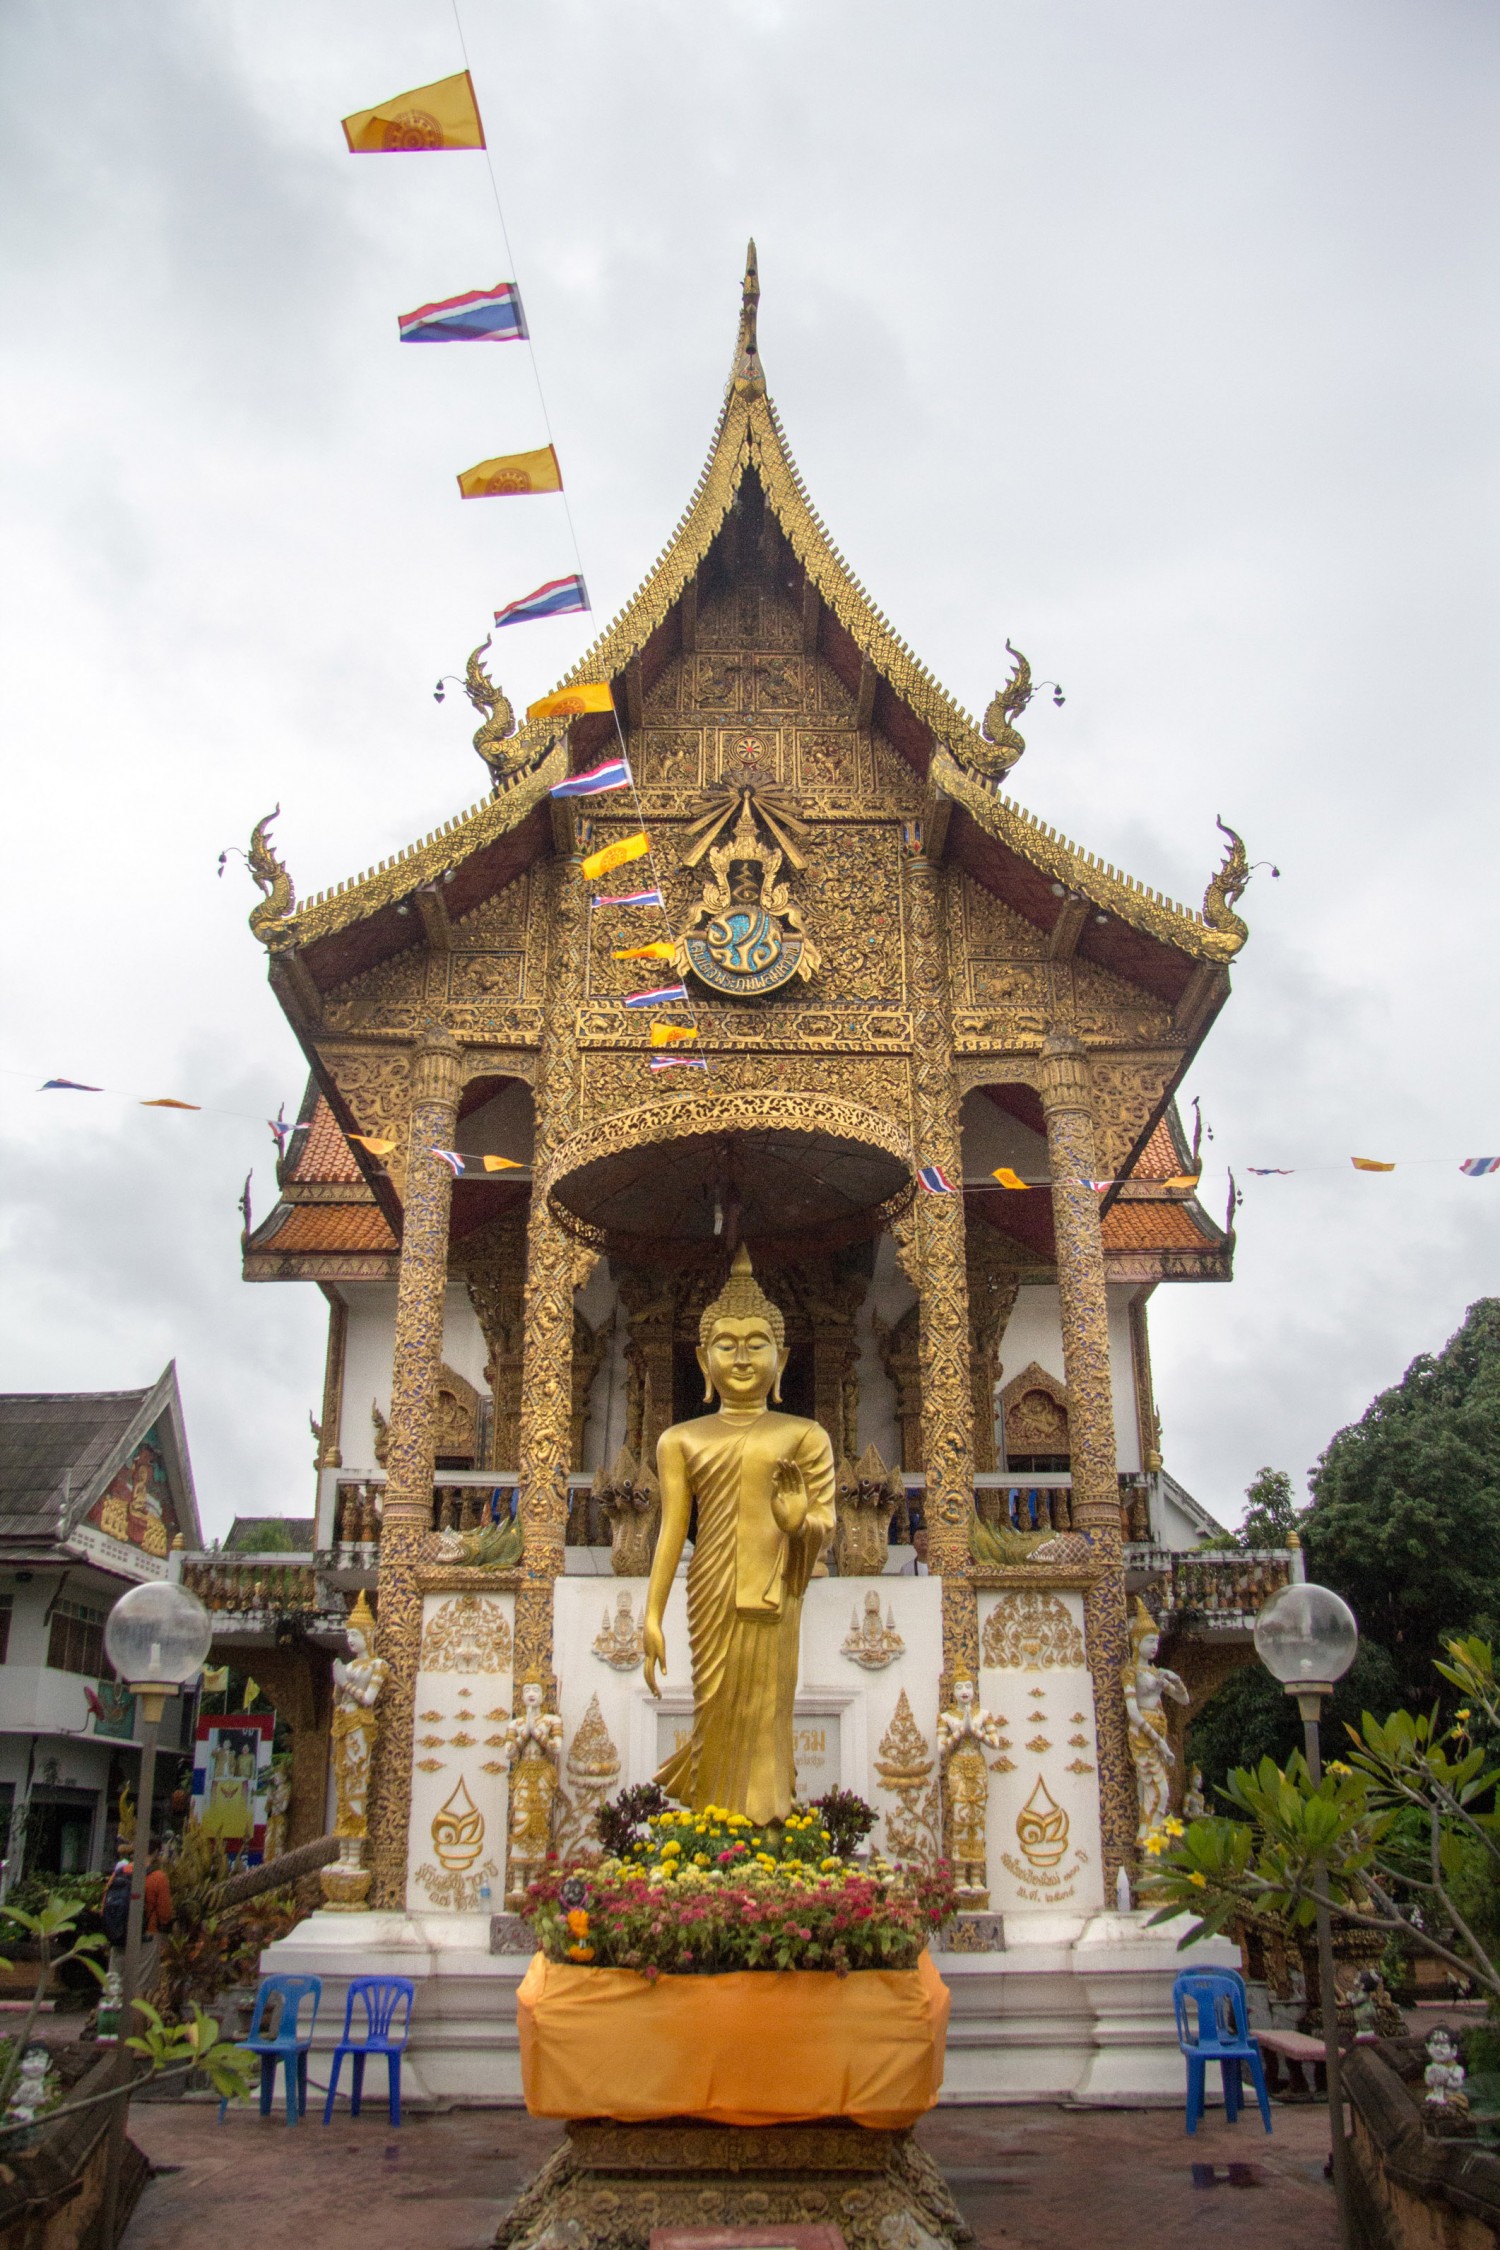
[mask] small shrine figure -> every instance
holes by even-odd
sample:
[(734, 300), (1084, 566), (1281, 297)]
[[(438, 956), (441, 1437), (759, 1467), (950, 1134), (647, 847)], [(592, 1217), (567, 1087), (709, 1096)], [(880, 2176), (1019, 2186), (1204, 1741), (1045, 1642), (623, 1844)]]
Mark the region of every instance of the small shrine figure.
[(336, 1660), (332, 1667), (336, 1701), (332, 1721), (332, 1756), (336, 1795), (335, 1835), (341, 1840), (340, 1860), (319, 1873), (326, 1905), (348, 1912), (363, 1909), (371, 1878), (361, 1864), (363, 1842), (368, 1833), (368, 1795), (378, 1721), (376, 1709), (391, 1667), (371, 1649), (375, 1620), (362, 1590), (345, 1625), (351, 1660)]
[(1139, 1813), (1136, 1844), (1143, 1847), (1148, 1837), (1159, 1832), (1170, 1811), (1170, 1770), (1177, 1761), (1167, 1739), (1166, 1697), (1186, 1707), (1191, 1694), (1177, 1674), (1155, 1663), (1160, 1644), (1159, 1628), (1138, 1596), (1130, 1631), (1130, 1655), (1120, 1674), (1127, 1719), (1129, 1747), (1136, 1774)]
[(1183, 1816), (1185, 1820), (1194, 1820), (1208, 1817), (1208, 1809), (1203, 1788), (1203, 1775), (1201, 1766), (1195, 1765), (1190, 1770), (1190, 1774), (1183, 1801)]
[(1425, 2110), (1467, 2116), (1469, 2099), (1463, 2090), (1467, 2070), (1458, 2058), (1457, 2046), (1447, 2027), (1437, 2026), (1425, 2042), (1429, 2059), (1423, 2075), (1427, 2090), (1424, 2106)]
[(984, 1750), (1003, 1747), (1002, 1720), (979, 1707), (973, 1675), (964, 1666), (955, 1670), (952, 1706), (939, 1714), (937, 1728), (946, 1815), (948, 1854), (954, 1873), (960, 1907), (981, 1911), (988, 1906), (986, 1855), (986, 1821), (989, 1779)]
[(513, 1908), (524, 1900), (527, 1885), (546, 1860), (551, 1841), (554, 1805), (558, 1788), (563, 1726), (560, 1716), (543, 1710), (543, 1685), (534, 1677), (522, 1685), (522, 1712), (507, 1722), (503, 1755), (510, 1770), (509, 1817), (510, 1860), (508, 1898)]
[[(18, 2078), (6, 2110), (6, 2123), (11, 2126), (28, 2127), (33, 2125), (38, 2113), (46, 2104), (52, 2091), (50, 2080), (51, 2058), (46, 2046), (34, 2044), (27, 2048), (21, 2059)], [(13, 2150), (19, 2144), (13, 2140), (9, 2145)], [(27, 2145), (23, 2139), (19, 2145)]]
[(591, 1645), (593, 1653), (614, 1670), (624, 1672), (634, 1671), (642, 1662), (644, 1651), (642, 1623), (634, 1617), (631, 1591), (627, 1587), (617, 1594), (613, 1616), (606, 1606), (601, 1630)]
[(895, 1625), (893, 1609), (888, 1603), (884, 1625), (881, 1619), (880, 1593), (872, 1587), (865, 1593), (862, 1612), (857, 1606), (853, 1611), (850, 1631), (841, 1645), (841, 1653), (864, 1669), (884, 1669), (904, 1653), (905, 1643)]

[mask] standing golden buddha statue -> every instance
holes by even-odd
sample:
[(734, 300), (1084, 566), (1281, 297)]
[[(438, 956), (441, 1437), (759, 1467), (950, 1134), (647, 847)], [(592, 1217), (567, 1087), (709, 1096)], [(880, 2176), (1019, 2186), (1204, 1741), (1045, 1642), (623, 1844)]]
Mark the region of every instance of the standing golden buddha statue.
[(657, 1673), (667, 1671), (662, 1618), (696, 1501), (696, 1541), (686, 1576), (694, 1703), (692, 1737), (655, 1776), (664, 1791), (696, 1810), (717, 1806), (742, 1813), (758, 1826), (785, 1819), (796, 1795), (793, 1726), (803, 1594), (835, 1523), (833, 1455), (829, 1436), (816, 1422), (770, 1410), (787, 1360), (784, 1319), (754, 1279), (748, 1252), (740, 1247), (724, 1290), (702, 1315), (697, 1358), (718, 1411), (666, 1429), (656, 1452), (662, 1514), (646, 1604), (644, 1676), (651, 1693), (658, 1696)]

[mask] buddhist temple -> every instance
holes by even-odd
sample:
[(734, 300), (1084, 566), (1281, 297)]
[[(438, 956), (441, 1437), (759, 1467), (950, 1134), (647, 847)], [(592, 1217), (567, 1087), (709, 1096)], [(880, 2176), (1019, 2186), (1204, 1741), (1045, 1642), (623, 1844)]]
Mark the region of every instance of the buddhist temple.
[[(614, 707), (519, 722), (482, 648), (467, 666), (485, 782), (479, 801), (386, 862), (299, 900), (264, 821), (249, 854), (262, 895), (250, 922), (311, 1074), (272, 1210), (244, 1239), (245, 1279), (318, 1285), (330, 1308), (308, 1614), (324, 1629), (365, 1593), (388, 1674), (374, 1756), (363, 1911), (313, 1916), (286, 1945), (327, 1968), (420, 1942), (447, 1983), (427, 2084), (508, 2091), (507, 1780), (503, 1728), (530, 1679), (562, 1729), (554, 1844), (579, 1846), (602, 1799), (656, 1771), (691, 1713), (681, 1617), (660, 1702), (641, 1681), (642, 1604), (657, 1520), (655, 1449), (665, 1427), (702, 1411), (697, 1325), (741, 1245), (786, 1322), (784, 1405), (826, 1429), (838, 1469), (838, 1532), (806, 1599), (797, 1708), (799, 1789), (853, 1788), (880, 1813), (876, 1844), (898, 1858), (945, 1849), (936, 1722), (965, 1676), (1005, 1730), (952, 1960), (973, 1975), (949, 2051), (955, 2092), (1124, 2095), (1177, 2068), (1175, 2048), (1142, 2062), (1100, 1994), (1172, 1947), (1117, 1910), (1139, 1871), (1140, 1804), (1123, 1683), (1143, 1615), (1196, 1699), (1247, 1653), (1250, 1620), (1288, 1558), (1189, 1554), (1215, 1523), (1163, 1469), (1147, 1332), (1154, 1289), (1230, 1281), (1234, 1226), (1205, 1210), (1176, 1092), (1229, 993), (1248, 861), (1234, 833), (1198, 907), (1179, 904), (1028, 814), (1016, 793), (1031, 672), (1023, 655), (987, 651), (1001, 685), (977, 726), (913, 655), (846, 566), (804, 488), (766, 384), (752, 246), (727, 392), (697, 488), (658, 561), (561, 689), (607, 681)], [(558, 797), (557, 786), (623, 754), (631, 787)], [(1016, 2046), (1017, 1977), (1030, 1962), (1030, 2016), (1052, 2028)], [(225, 1634), (269, 1633), (219, 1592)]]

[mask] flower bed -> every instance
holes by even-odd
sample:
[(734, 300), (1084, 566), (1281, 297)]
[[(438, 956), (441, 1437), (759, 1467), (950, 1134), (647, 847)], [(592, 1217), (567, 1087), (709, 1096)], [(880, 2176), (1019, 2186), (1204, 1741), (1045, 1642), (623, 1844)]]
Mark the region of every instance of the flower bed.
[(818, 1970), (840, 1976), (859, 1971), (914, 1969), (932, 1935), (953, 1911), (954, 1893), (948, 1869), (906, 1870), (876, 1859), (867, 1869), (834, 1856), (827, 1829), (815, 1811), (794, 1812), (783, 1827), (758, 1830), (741, 1815), (711, 1809), (700, 1814), (669, 1811), (655, 1816), (622, 1856), (547, 1874), (529, 1887), (526, 1908), (541, 1952), (550, 1962), (638, 1971), (646, 1977), (718, 1975), (747, 1970)]

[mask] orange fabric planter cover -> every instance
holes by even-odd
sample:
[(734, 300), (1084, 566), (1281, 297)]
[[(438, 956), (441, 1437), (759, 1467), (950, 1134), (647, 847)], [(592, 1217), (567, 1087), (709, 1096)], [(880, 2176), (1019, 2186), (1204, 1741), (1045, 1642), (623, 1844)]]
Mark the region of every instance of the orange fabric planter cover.
[(942, 2080), (950, 1995), (926, 1951), (914, 1969), (856, 1971), (844, 1978), (818, 1971), (754, 1971), (648, 1979), (638, 1972), (555, 1963), (536, 1953), (518, 1990), (517, 2011), (525, 2099), (532, 2115), (576, 2119), (603, 2117), (625, 2122), (685, 2116), (742, 2127), (844, 2117), (877, 2130), (907, 2128), (936, 2103)]

